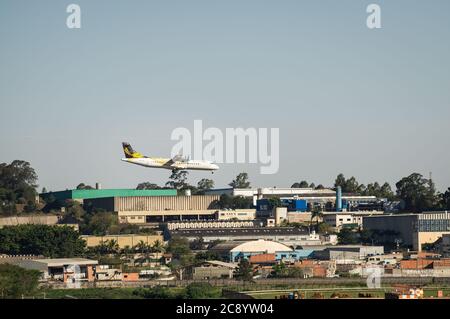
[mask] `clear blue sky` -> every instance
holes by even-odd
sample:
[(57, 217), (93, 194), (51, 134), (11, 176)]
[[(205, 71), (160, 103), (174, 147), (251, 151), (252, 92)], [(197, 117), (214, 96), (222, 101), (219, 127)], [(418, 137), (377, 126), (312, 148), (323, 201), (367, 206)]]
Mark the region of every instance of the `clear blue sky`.
[[(213, 177), (217, 186), (224, 186), (239, 172), (248, 171), (254, 186), (288, 187), (295, 181), (306, 180), (330, 186), (337, 174), (354, 175), (360, 182), (385, 181), (392, 183), (415, 171), (427, 176), (430, 170), (439, 189), (450, 187), (450, 17), (449, 0), (343, 1), (266, 1), (256, 0), (122, 1), (108, 0), (34, 1), (0, 0), (0, 163), (20, 159), (30, 161), (38, 173), (40, 187), (55, 190), (74, 187), (80, 182), (90, 183), (101, 182), (104, 187), (135, 187), (138, 182), (147, 181), (163, 184), (171, 172), (132, 166), (122, 162), (121, 140), (127, 140), (140, 151), (149, 155), (168, 155), (174, 143), (170, 139), (171, 130), (180, 126), (192, 128), (194, 119), (202, 119), (207, 127), (279, 127), (281, 138), (281, 168), (277, 175), (259, 175), (259, 165), (224, 165)], [(369, 30), (366, 26), (366, 5), (377, 2), (382, 8), (382, 30)], [(71, 3), (80, 4), (82, 12), (82, 30), (69, 30), (66, 26), (66, 6)], [(211, 174), (203, 172), (189, 174), (192, 184)]]

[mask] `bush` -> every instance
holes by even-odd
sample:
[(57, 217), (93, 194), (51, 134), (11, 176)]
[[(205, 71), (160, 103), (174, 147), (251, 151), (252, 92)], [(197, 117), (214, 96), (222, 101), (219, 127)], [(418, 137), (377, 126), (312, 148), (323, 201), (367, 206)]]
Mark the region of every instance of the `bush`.
[(24, 254), (41, 255), (54, 258), (63, 257), (72, 257), (82, 255), (85, 250), (85, 241), (79, 237), (79, 233), (72, 228), (67, 226), (30, 225), (6, 226), (0, 230), (0, 252), (8, 254)]
[(0, 290), (2, 298), (19, 298), (23, 295), (26, 296), (32, 295), (36, 290), (38, 285), (38, 281), (40, 276), (40, 272), (35, 270), (27, 270), (17, 266), (8, 264), (0, 264)]
[(220, 293), (219, 289), (215, 288), (208, 283), (191, 283), (193, 284), (189, 284), (186, 288), (185, 293), (187, 299), (207, 299), (218, 298), (220, 297)]
[(133, 295), (141, 297), (147, 299), (172, 299), (176, 297), (170, 292), (169, 288), (158, 286), (157, 286), (153, 288), (139, 288), (133, 291)]

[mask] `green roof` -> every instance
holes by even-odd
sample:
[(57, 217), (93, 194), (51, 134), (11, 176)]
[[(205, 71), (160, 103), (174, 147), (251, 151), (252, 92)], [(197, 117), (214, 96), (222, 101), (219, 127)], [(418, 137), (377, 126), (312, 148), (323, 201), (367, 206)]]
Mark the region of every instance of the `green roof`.
[(45, 199), (45, 198), (50, 196), (54, 196), (57, 200), (76, 199), (91, 199), (95, 198), (116, 197), (125, 197), (148, 196), (176, 196), (178, 192), (174, 189), (167, 189), (147, 190), (125, 189), (88, 189), (80, 190), (77, 189), (73, 190), (69, 190), (43, 193), (39, 195)]

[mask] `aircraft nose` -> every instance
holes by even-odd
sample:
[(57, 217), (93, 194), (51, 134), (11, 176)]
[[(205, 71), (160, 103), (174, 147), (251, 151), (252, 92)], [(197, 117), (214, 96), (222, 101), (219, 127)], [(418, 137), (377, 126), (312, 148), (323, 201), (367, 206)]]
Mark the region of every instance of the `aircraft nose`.
[(219, 168), (219, 166), (215, 164), (212, 164), (212, 166), (214, 170), (218, 170)]

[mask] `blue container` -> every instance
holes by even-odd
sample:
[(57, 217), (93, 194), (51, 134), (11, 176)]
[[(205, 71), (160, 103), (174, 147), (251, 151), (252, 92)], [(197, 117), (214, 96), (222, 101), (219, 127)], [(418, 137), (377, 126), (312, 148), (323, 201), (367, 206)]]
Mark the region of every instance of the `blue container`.
[(294, 200), (295, 204), (295, 211), (300, 212), (306, 212), (307, 210), (307, 201), (305, 200)]

